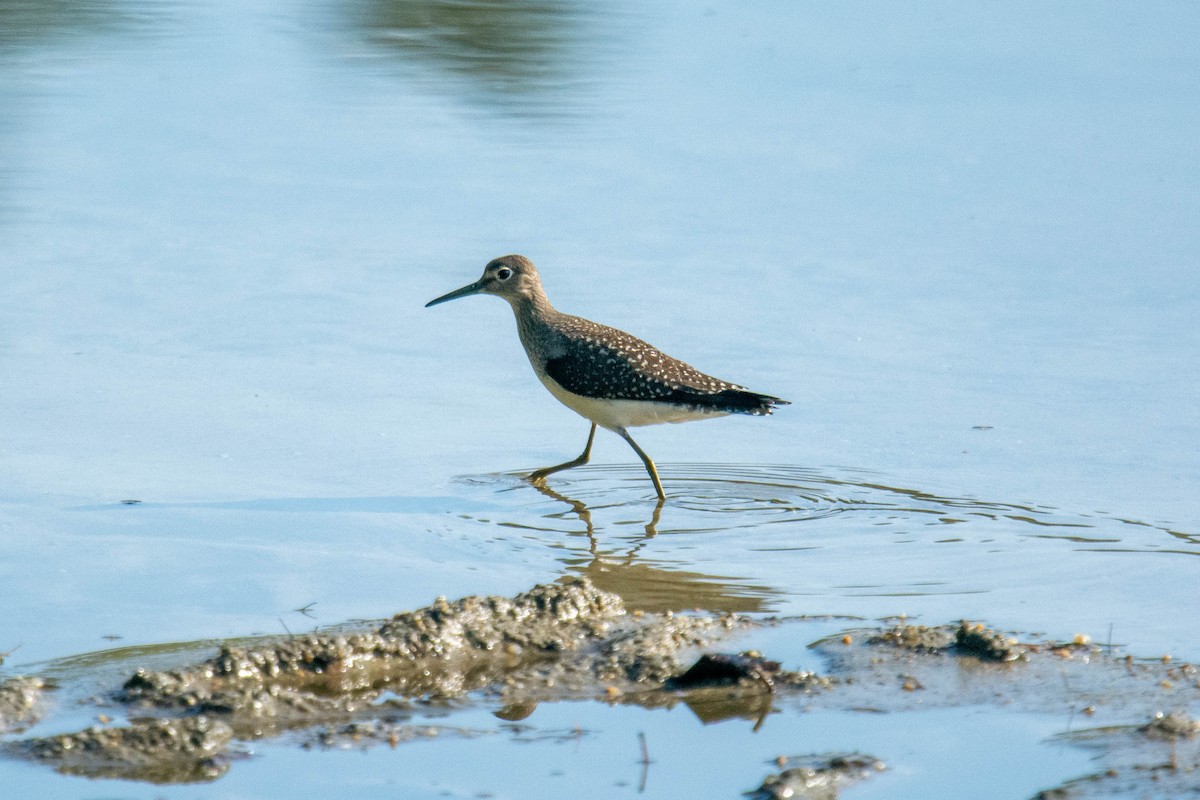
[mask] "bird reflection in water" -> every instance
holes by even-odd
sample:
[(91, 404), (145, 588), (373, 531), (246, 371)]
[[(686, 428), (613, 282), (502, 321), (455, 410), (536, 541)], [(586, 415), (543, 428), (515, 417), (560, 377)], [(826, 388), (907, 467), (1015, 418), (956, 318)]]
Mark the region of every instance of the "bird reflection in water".
[(570, 507), (570, 512), (556, 512), (547, 516), (561, 518), (564, 513), (573, 515), (583, 523), (588, 545), (588, 556), (573, 552), (562, 559), (569, 572), (586, 577), (599, 588), (619, 595), (628, 609), (658, 613), (699, 609), (714, 613), (762, 613), (770, 610), (768, 600), (781, 592), (773, 587), (746, 583), (735, 578), (667, 568), (664, 562), (655, 563), (640, 554), (659, 533), (664, 502), (659, 500), (644, 525), (644, 535), (636, 538), (621, 552), (602, 548), (603, 529), (598, 529), (593, 518), (593, 509), (581, 500), (564, 494), (539, 480), (525, 480), (543, 495)]

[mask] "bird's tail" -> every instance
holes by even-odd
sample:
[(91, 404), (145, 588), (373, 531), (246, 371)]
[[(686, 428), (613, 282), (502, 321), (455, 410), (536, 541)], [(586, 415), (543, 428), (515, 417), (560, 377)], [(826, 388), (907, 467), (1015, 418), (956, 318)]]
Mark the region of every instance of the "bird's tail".
[(677, 390), (672, 397), (664, 399), (686, 405), (728, 413), (740, 413), (763, 416), (770, 415), (777, 406), (787, 405), (791, 402), (780, 398), (743, 389), (727, 389), (717, 392), (707, 393), (684, 390)]

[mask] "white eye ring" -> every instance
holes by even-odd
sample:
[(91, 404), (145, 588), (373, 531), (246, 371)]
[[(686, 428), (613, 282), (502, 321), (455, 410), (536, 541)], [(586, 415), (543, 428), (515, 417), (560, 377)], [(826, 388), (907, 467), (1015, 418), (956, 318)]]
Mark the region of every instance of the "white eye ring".
[(496, 277), (501, 281), (507, 281), (513, 275), (513, 271), (507, 267), (502, 267), (496, 271)]

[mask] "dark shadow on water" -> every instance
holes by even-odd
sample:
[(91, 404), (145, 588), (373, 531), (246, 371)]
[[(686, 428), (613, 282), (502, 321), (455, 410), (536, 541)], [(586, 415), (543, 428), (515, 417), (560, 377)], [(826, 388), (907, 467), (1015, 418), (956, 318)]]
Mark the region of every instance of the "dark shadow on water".
[(169, 17), (172, 9), (163, 5), (129, 0), (0, 0), (0, 57), (16, 53), (30, 54), (40, 50), (61, 50), (98, 35), (126, 35), (154, 30), (156, 22)]
[(597, 80), (596, 71), (608, 58), (614, 38), (610, 12), (602, 13), (595, 5), (567, 0), (345, 0), (336, 15), (341, 24), (370, 47), (370, 51), (391, 61), (407, 80), (415, 78), (429, 88), (506, 115), (542, 117), (568, 116), (578, 109)]
[(73, 2), (66, 0), (0, 0), (0, 48), (36, 45), (61, 38), (94, 32), (113, 27), (121, 17), (119, 3), (100, 0)]

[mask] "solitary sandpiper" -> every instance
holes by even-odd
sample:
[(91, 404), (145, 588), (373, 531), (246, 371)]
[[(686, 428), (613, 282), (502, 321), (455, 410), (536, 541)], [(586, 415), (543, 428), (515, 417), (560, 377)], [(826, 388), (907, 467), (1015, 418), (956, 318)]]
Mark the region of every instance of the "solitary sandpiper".
[(508, 301), (515, 313), (519, 336), (537, 376), (556, 399), (593, 423), (583, 453), (573, 460), (534, 471), (528, 477), (535, 482), (553, 473), (588, 463), (597, 425), (623, 437), (643, 461), (661, 502), (666, 498), (653, 460), (632, 440), (627, 428), (662, 423), (674, 423), (740, 413), (762, 416), (771, 414), (775, 406), (789, 404), (786, 400), (750, 391), (743, 387), (710, 376), (666, 354), (628, 333), (555, 310), (548, 300), (533, 262), (521, 255), (509, 255), (489, 261), (480, 280), (428, 302), (426, 307), (473, 294), (494, 294)]

